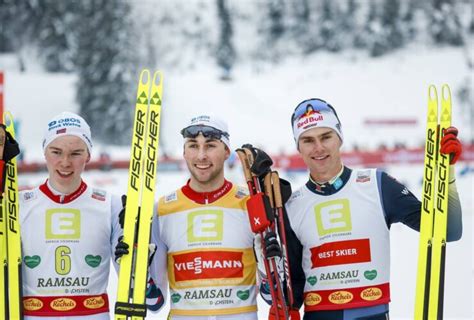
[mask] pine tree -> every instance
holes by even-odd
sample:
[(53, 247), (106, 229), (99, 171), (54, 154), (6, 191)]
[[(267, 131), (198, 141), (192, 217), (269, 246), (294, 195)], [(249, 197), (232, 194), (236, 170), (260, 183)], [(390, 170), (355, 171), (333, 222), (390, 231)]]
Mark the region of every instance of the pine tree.
[(384, 0), (381, 21), (382, 25), (384, 29), (384, 35), (386, 38), (387, 51), (399, 48), (404, 45), (404, 40), (403, 35), (401, 30), (400, 17), (400, 0)]
[(285, 31), (285, 28), (283, 20), (284, 12), (284, 2), (281, 0), (270, 0), (268, 3), (268, 17), (270, 22), (270, 26), (269, 30), (270, 38), (275, 40), (275, 41), (282, 37)]
[(403, 36), (404, 37), (406, 42), (412, 41), (416, 36), (417, 32), (417, 30), (414, 19), (415, 14), (418, 9), (416, 4), (416, 0), (407, 0), (406, 9), (405, 7), (404, 14), (401, 15), (401, 28)]
[(15, 52), (18, 60), (19, 69), (22, 71), (26, 71), (26, 65), (24, 57), (24, 51), (34, 48), (35, 40), (37, 35), (37, 31), (40, 30), (41, 16), (40, 4), (34, 0), (2, 0), (0, 7), (0, 13), (2, 28), (2, 36), (5, 40), (6, 43), (0, 42), (0, 47), (4, 47), (8, 52)]
[(462, 26), (458, 15), (456, 11), (455, 4), (452, 0), (433, 0), (432, 5), (432, 9), (430, 12), (430, 19), (429, 32), (435, 43), (443, 43), (456, 46), (461, 46), (464, 42), (462, 35)]
[(278, 62), (284, 52), (285, 48), (281, 46), (281, 42), (285, 36), (286, 28), (284, 19), (285, 7), (283, 0), (269, 0), (261, 3), (262, 15), (260, 15), (258, 19), (260, 23), (259, 30), (260, 37), (261, 39), (259, 47), (257, 49), (257, 56), (263, 59), (267, 59), (273, 62)]
[(15, 1), (11, 0), (2, 0), (0, 6), (0, 53), (13, 52), (15, 48), (14, 45), (14, 39), (15, 39), (13, 31), (13, 26), (15, 19), (15, 12), (16, 14), (15, 5)]
[(130, 10), (129, 2), (123, 1), (116, 2), (105, 0), (82, 0), (80, 6), (77, 23), (78, 31), (78, 47), (75, 60), (78, 76), (77, 99), (80, 106), (80, 112), (88, 121), (97, 140), (109, 143), (118, 144), (128, 143), (130, 139), (131, 118), (133, 99), (133, 88), (138, 70), (133, 70), (135, 47), (141, 44), (131, 43), (131, 32), (132, 24), (129, 18)]
[(383, 26), (381, 22), (381, 14), (378, 6), (376, 0), (370, 0), (368, 12), (364, 27), (360, 34), (356, 38), (356, 47), (361, 48), (367, 48), (371, 57), (377, 57), (383, 55), (388, 49), (387, 38), (386, 33)]
[(233, 28), (229, 10), (227, 4), (227, 0), (217, 0), (217, 9), (220, 27), (220, 32), (218, 45), (216, 55), (217, 63), (222, 70), (222, 74), (221, 79), (225, 80), (229, 80), (231, 78), (230, 73), (236, 58), (236, 54), (232, 40), (233, 32)]
[(340, 31), (338, 21), (338, 12), (337, 3), (330, 0), (324, 0), (322, 6), (321, 14), (320, 19), (320, 34), (321, 46), (326, 49), (332, 52), (336, 52), (341, 50), (342, 45), (339, 37), (338, 36)]
[(317, 43), (313, 42), (312, 39), (315, 39), (310, 36), (311, 24), (311, 12), (309, 2), (309, 0), (297, 0), (292, 2), (294, 14), (291, 18), (293, 18), (293, 23), (291, 23), (291, 36), (294, 40), (297, 47), (301, 48), (300, 52), (301, 50), (305, 54), (309, 53), (317, 49)]
[(73, 44), (75, 36), (75, 32), (76, 26), (74, 22), (74, 17), (76, 10), (77, 3), (68, 1), (44, 0), (39, 2), (41, 17), (35, 39), (39, 49), (38, 53), (46, 70), (52, 72), (57, 72), (72, 71), (74, 66), (72, 61), (74, 52)]
[(356, 18), (358, 14), (359, 8), (359, 4), (354, 0), (347, 0), (346, 7), (345, 9), (341, 11), (340, 23), (341, 25), (341, 31), (340, 31), (342, 38), (343, 36), (342, 44), (350, 48), (351, 47), (356, 46), (356, 35), (359, 34), (359, 28)]

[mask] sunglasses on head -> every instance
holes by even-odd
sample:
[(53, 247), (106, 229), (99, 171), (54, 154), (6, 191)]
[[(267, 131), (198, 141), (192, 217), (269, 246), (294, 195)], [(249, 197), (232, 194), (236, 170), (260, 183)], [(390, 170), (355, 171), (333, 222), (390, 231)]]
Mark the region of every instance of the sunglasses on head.
[(181, 130), (181, 133), (184, 138), (196, 138), (200, 133), (206, 138), (214, 139), (219, 140), (224, 136), (224, 137), (229, 138), (229, 134), (227, 133), (212, 127), (206, 126), (191, 126), (185, 128)]
[(340, 122), (336, 112), (334, 108), (329, 104), (323, 100), (319, 99), (309, 99), (300, 103), (295, 109), (292, 115), (291, 120), (291, 124), (293, 125), (295, 121), (305, 115), (310, 115), (311, 113), (328, 112), (333, 112), (336, 117), (339, 122)]

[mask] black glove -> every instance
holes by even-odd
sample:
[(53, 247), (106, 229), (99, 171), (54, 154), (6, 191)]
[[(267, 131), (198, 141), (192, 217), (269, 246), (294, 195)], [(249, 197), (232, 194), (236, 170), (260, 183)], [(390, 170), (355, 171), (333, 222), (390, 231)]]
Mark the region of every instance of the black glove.
[(263, 178), (267, 173), (271, 171), (271, 166), (273, 162), (269, 155), (262, 150), (254, 147), (250, 144), (245, 144), (241, 147), (251, 151), (254, 159), (254, 161), (250, 169), (252, 173), (256, 175), (260, 178)]
[(127, 243), (123, 242), (123, 236), (120, 236), (118, 240), (118, 242), (115, 248), (115, 252), (114, 253), (115, 257), (115, 261), (118, 263), (120, 258), (124, 255), (129, 254), (129, 246)]
[[(5, 141), (3, 153), (3, 159), (6, 163), (12, 159), (17, 156), (20, 152), (19, 146), (17, 142), (8, 131), (5, 130), (6, 135), (5, 136)], [(1, 127), (5, 129), (5, 125), (4, 124), (0, 124)]]
[[(13, 138), (11, 134), (5, 130), (5, 124), (0, 124), (5, 133), (5, 139), (3, 149), (3, 157), (2, 159), (5, 163), (8, 162), (19, 154), (20, 150), (17, 141)], [(0, 176), (0, 197), (3, 193), (5, 188), (6, 175), (7, 165), (3, 165), (3, 170), (0, 169)]]
[(122, 195), (121, 199), (122, 203), (123, 206), (121, 211), (119, 213), (119, 223), (122, 229), (124, 228), (125, 211), (126, 205), (127, 196), (126, 195)]
[(265, 234), (264, 240), (265, 242), (265, 248), (266, 258), (271, 258), (276, 256), (281, 257), (282, 255), (280, 245), (276, 236), (275, 232), (271, 231), (270, 231)]

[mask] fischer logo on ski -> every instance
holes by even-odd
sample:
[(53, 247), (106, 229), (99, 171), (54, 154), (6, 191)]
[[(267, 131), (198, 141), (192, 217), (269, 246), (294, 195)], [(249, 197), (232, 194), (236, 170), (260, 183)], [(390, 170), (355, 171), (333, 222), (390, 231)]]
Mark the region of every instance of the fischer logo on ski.
[(0, 302), (0, 316), (5, 319), (23, 319), (22, 288), (21, 268), (22, 264), (21, 242), (19, 218), (17, 163), (15, 158), (14, 158), (5, 163), (3, 156), (6, 134), (7, 131), (14, 139), (15, 135), (14, 123), (12, 115), (7, 112), (3, 114), (3, 121), (6, 126), (0, 128), (1, 134), (0, 154), (2, 155), (0, 159), (0, 181), (4, 181), (4, 191), (1, 197), (0, 216), (0, 256), (3, 268), (0, 272), (0, 288), (2, 295)]
[(442, 319), (443, 315), (444, 283), (446, 244), (448, 196), (449, 161), (449, 155), (440, 153), (440, 143), (444, 130), (451, 126), (451, 93), (449, 87), (445, 83), (442, 87), (441, 102), (441, 108), (439, 112), (438, 94), (435, 86), (430, 85), (428, 93), (428, 106), (423, 184), (422, 191), (422, 202), (420, 228), (420, 236), (418, 266), (415, 307), (415, 319)]
[(156, 180), (159, 133), (160, 127), (163, 78), (162, 73), (157, 70), (151, 79), (149, 70), (144, 69), (141, 73), (137, 93), (131, 150), (131, 156), (124, 224), (123, 241), (129, 245), (130, 253), (121, 257), (120, 264), (118, 290), (115, 311), (115, 319), (126, 319), (130, 317), (134, 319), (143, 319), (146, 315), (145, 295), (146, 290), (148, 259), (148, 249), (150, 238), (151, 223), (153, 215), (154, 195)]

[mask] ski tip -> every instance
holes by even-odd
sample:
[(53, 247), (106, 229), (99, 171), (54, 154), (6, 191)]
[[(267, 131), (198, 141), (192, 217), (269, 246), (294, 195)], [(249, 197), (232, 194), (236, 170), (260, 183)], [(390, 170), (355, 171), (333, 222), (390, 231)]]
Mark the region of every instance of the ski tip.
[(442, 99), (445, 100), (451, 100), (451, 92), (450, 88), (448, 84), (443, 84), (442, 87)]
[(150, 80), (150, 71), (147, 69), (143, 69), (140, 74), (140, 82), (142, 85), (146, 85)]
[(155, 71), (153, 78), (153, 84), (157, 86), (160, 86), (162, 83), (163, 79), (163, 75), (161, 71)]
[(429, 100), (436, 100), (437, 102), (437, 90), (435, 85), (431, 84), (430, 83), (428, 90), (428, 94)]
[(13, 118), (12, 114), (8, 111), (5, 111), (3, 114), (3, 122), (7, 127), (11, 125), (13, 122)]

